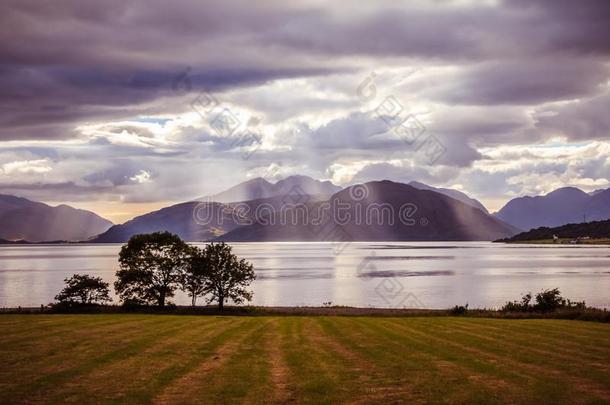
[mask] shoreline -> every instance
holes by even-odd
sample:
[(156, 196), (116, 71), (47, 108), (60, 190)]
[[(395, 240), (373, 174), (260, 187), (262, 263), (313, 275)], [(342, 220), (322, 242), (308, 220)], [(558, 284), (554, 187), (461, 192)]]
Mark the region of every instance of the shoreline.
[(228, 316), (244, 316), (248, 317), (269, 316), (287, 316), (360, 317), (458, 317), (512, 319), (567, 319), (602, 322), (610, 322), (610, 311), (602, 308), (590, 308), (574, 310), (560, 310), (553, 312), (505, 312), (494, 309), (468, 309), (464, 311), (453, 309), (392, 308), (372, 308), (339, 306), (323, 307), (305, 306), (299, 307), (229, 306), (220, 311), (216, 306), (173, 306), (164, 308), (152, 307), (144, 307), (128, 308), (116, 305), (101, 306), (66, 308), (61, 309), (46, 307), (0, 308), (0, 315), (17, 314), (41, 315), (68, 314), (94, 315), (99, 314), (136, 314), (171, 315)]
[(542, 244), (546, 245), (569, 246), (579, 245), (598, 246), (610, 246), (610, 238), (604, 238), (583, 240), (579, 240), (575, 243), (571, 243), (569, 242), (576, 239), (574, 238), (560, 238), (557, 242), (552, 239), (521, 240), (509, 241), (498, 241), (493, 243), (520, 244)]

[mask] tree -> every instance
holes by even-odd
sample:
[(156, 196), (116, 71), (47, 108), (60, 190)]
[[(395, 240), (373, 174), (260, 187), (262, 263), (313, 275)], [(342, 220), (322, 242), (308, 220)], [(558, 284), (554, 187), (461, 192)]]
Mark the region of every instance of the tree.
[(66, 285), (59, 294), (55, 296), (56, 300), (63, 304), (79, 304), (83, 305), (102, 304), (111, 301), (109, 294), (109, 283), (105, 282), (99, 277), (94, 277), (84, 274), (75, 274), (69, 278), (64, 279)]
[(139, 304), (156, 304), (161, 307), (165, 307), (166, 299), (173, 296), (175, 290), (179, 285), (182, 270), (186, 263), (190, 247), (176, 235), (166, 232), (156, 232), (149, 234), (141, 234), (132, 236), (126, 245), (122, 247), (119, 256), (120, 269), (116, 272), (117, 280), (114, 285), (117, 293), (123, 301)]
[(197, 298), (206, 294), (208, 269), (209, 269), (209, 261), (205, 251), (196, 247), (191, 247), (189, 251), (189, 256), (187, 260), (187, 263), (181, 276), (180, 282), (182, 290), (186, 292), (191, 298), (191, 305), (195, 307)]
[(206, 293), (210, 295), (208, 302), (218, 301), (218, 309), (222, 310), (224, 305), (225, 300), (229, 299), (238, 304), (252, 299), (253, 293), (246, 289), (256, 277), (253, 268), (252, 264), (243, 259), (239, 259), (232, 252), (232, 248), (223, 242), (219, 243), (212, 243), (206, 246), (203, 253), (206, 258), (207, 269), (206, 274)]
[(536, 311), (545, 312), (551, 312), (566, 306), (566, 300), (562, 297), (560, 292), (558, 288), (548, 289), (536, 294), (536, 305), (532, 308)]

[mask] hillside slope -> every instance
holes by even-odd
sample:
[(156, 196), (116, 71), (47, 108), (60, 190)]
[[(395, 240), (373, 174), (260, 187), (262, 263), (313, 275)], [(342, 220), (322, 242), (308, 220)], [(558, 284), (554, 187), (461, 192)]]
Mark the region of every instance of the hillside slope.
[(54, 207), (43, 203), (9, 195), (0, 195), (0, 238), (10, 240), (26, 240), (32, 242), (60, 240), (73, 241), (85, 240), (95, 235), (105, 231), (112, 226), (111, 222), (92, 212), (71, 207), (67, 205), (61, 205)]
[(312, 202), (271, 214), (262, 221), (258, 221), (251, 225), (240, 227), (218, 238), (225, 241), (320, 241), (343, 240), (366, 241), (491, 240), (513, 235), (517, 229), (471, 206), (436, 192), (425, 190), (420, 190), (408, 185), (386, 181), (378, 181), (340, 191), (324, 202), (320, 201)]

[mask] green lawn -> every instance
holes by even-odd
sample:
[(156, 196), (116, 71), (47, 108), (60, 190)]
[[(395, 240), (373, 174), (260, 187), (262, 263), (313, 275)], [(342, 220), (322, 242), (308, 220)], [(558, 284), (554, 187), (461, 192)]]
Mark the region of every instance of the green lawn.
[(264, 403), (461, 403), (610, 403), (610, 324), (557, 320), (515, 320), (436, 317), (408, 318), (336, 317), (224, 317), (116, 314), (111, 315), (0, 315), (0, 404), (27, 403)]

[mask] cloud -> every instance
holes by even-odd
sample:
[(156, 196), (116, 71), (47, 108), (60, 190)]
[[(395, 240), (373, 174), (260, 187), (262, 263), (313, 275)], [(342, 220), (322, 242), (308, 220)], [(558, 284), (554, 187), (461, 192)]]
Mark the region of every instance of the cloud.
[(134, 182), (139, 184), (148, 183), (152, 181), (152, 177), (150, 173), (144, 170), (140, 170), (138, 173), (131, 177), (129, 179)]
[(26, 160), (9, 162), (4, 164), (0, 166), (0, 173), (5, 175), (26, 174), (39, 174), (46, 173), (52, 170), (47, 159), (41, 159), (37, 160)]
[(601, 95), (587, 99), (575, 101), (555, 106), (549, 106), (541, 109), (536, 112), (536, 128), (546, 133), (552, 134), (554, 136), (564, 136), (574, 141), (583, 140), (606, 139), (610, 136), (610, 116), (607, 114), (610, 109), (610, 91)]
[(608, 78), (608, 67), (603, 63), (592, 60), (557, 57), (552, 57), (518, 60), (499, 60), (471, 66), (447, 77), (441, 77), (441, 82), (424, 90), (424, 95), (434, 100), (450, 104), (481, 105), (510, 104), (527, 105), (559, 100), (567, 100), (594, 95), (602, 91)]
[[(151, 201), (181, 200), (211, 194), (254, 175), (305, 174), (344, 183), (376, 178), (419, 180), (443, 187), (458, 184), (490, 201), (570, 182), (592, 188), (608, 176), (608, 161), (601, 155), (610, 130), (608, 119), (610, 66), (610, 4), (604, 0), (565, 1), (408, 1), (348, 2), (296, 1), (288, 3), (184, 0), (170, 3), (159, 0), (88, 2), (64, 0), (47, 4), (31, 0), (10, 0), (0, 3), (0, 192), (16, 192), (44, 200), (57, 200), (58, 195), (70, 200)], [(434, 137), (447, 150), (431, 165), (425, 153), (401, 139), (375, 110), (390, 96), (401, 102), (405, 113), (415, 114), (425, 127), (425, 137)], [(230, 134), (217, 132), (212, 121), (225, 108), (239, 120), (239, 128)], [(192, 103), (198, 95), (209, 95), (219, 104), (206, 118), (193, 110)], [(357, 92), (364, 79), (374, 77), (368, 96)]]

